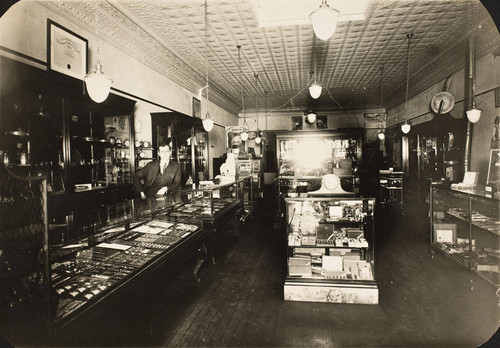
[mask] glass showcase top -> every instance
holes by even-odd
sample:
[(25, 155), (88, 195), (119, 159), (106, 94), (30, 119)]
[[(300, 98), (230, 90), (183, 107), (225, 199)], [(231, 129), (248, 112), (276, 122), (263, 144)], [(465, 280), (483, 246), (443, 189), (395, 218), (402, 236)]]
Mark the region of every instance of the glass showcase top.
[(479, 274), (494, 285), (500, 285), (500, 207), (498, 199), (490, 198), (481, 189), (477, 190), (458, 191), (439, 185), (432, 185), (431, 243), (437, 248), (454, 260)]

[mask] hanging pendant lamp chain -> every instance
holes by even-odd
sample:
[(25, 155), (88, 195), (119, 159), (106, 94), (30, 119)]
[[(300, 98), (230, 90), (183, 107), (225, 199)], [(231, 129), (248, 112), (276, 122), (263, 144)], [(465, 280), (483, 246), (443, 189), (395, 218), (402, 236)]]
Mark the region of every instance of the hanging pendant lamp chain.
[(209, 79), (208, 52), (208, 11), (207, 0), (205, 0), (204, 3), (204, 11), (205, 19), (204, 17), (205, 23), (205, 55), (205, 73), (206, 85), (205, 83), (206, 89), (206, 98), (207, 102), (206, 113), (206, 118), (210, 118), (209, 109)]
[(383, 108), (383, 71), (385, 68), (386, 67), (382, 66), (380, 68), (380, 107)]
[(406, 121), (408, 110), (408, 104), (409, 84), (409, 80), (410, 56), (410, 52), (411, 38), (413, 37), (413, 33), (410, 33), (406, 35), (408, 39), (407, 52), (407, 65), (406, 82), (406, 86), (405, 105), (405, 113), (404, 117)]
[(238, 61), (240, 73), (240, 85), (242, 104), (242, 110), (244, 121), (244, 126), (246, 126), (245, 106), (244, 102), (243, 83), (242, 81), (243, 77), (241, 62), (241, 45), (237, 45), (238, 51)]
[(99, 5), (97, 0), (96, 1), (96, 6), (94, 19), (95, 21), (96, 43), (96, 63), (99, 64), (100, 64), (100, 48), (99, 31), (98, 18), (97, 20), (98, 14), (98, 9)]
[(259, 131), (258, 124), (258, 93), (257, 89), (258, 83), (258, 79), (259, 75), (256, 73), (254, 74), (255, 80), (255, 87), (256, 93), (255, 97), (256, 105), (255, 103), (256, 111), (256, 129), (257, 133)]

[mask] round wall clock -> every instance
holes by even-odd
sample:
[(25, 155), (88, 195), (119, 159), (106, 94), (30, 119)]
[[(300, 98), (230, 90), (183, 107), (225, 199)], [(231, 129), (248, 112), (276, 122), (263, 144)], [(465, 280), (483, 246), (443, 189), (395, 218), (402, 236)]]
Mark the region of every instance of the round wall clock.
[(442, 101), (442, 105), (441, 114), (449, 113), (447, 112), (451, 111), (454, 106), (455, 100), (452, 94), (448, 92), (439, 92), (432, 98), (431, 102), (431, 106), (432, 110), (436, 113), (439, 113), (439, 108)]

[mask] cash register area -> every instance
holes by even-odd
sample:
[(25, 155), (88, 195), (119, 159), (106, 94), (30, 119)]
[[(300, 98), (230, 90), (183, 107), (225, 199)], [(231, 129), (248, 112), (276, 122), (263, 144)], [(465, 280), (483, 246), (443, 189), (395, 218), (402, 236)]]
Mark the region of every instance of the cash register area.
[[(246, 346), (321, 347), (395, 346), (476, 347), (488, 340), (499, 326), (496, 317), (498, 309), (494, 288), (474, 273), (449, 261), (446, 256), (429, 245), (425, 224), (428, 224), (426, 206), (415, 200), (406, 201), (405, 214), (399, 218), (380, 216), (375, 223), (375, 259), (378, 265), (375, 271), (379, 293), (378, 305), (360, 304), (338, 304), (315, 302), (283, 301), (283, 278), (288, 274), (283, 236), (273, 225), (272, 192), (264, 192), (264, 200), (244, 224), (229, 220), (218, 228), (214, 250), (215, 264), (205, 261), (199, 272), (201, 283), (194, 282), (192, 275), (195, 256), (173, 270), (161, 270), (120, 294), (108, 306), (96, 309), (91, 318), (78, 324), (74, 330), (59, 339), (59, 346), (140, 347), (158, 346), (179, 347), (242, 347)], [(159, 222), (140, 226), (149, 232), (166, 227), (175, 231), (164, 238), (185, 238), (196, 229), (196, 223), (164, 226)], [(148, 244), (147, 235), (140, 230), (144, 243)]]

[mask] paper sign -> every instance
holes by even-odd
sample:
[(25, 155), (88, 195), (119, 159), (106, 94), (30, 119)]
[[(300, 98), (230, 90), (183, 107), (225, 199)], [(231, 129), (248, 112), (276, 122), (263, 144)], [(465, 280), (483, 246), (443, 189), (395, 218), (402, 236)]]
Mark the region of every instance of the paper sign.
[(436, 238), (437, 242), (444, 243), (453, 243), (453, 230), (449, 229), (443, 230), (445, 229), (440, 229), (436, 230)]

